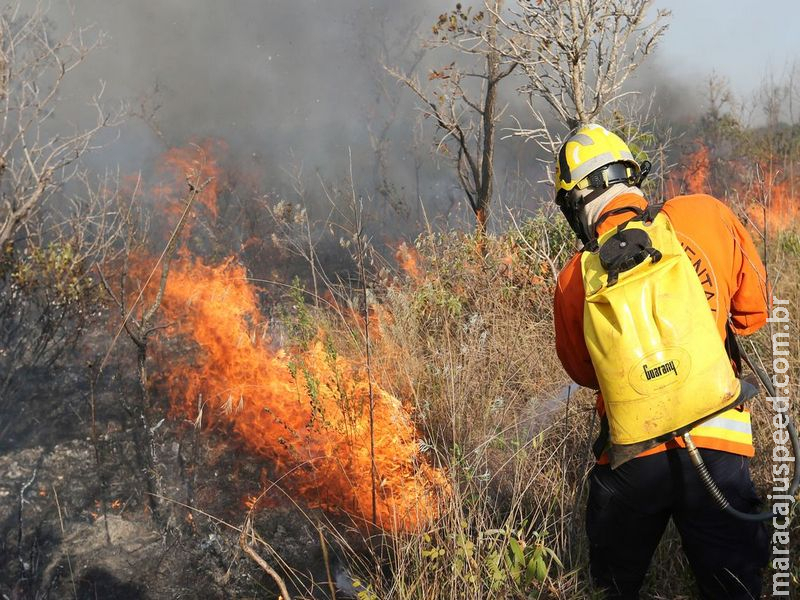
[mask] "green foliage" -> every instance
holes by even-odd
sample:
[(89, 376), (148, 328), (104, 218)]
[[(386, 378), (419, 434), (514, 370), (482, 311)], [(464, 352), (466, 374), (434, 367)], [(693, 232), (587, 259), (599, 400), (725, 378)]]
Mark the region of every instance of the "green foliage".
[(333, 380), (329, 383), (334, 391), (336, 403), (342, 414), (345, 428), (351, 431), (355, 429), (356, 423), (361, 416), (365, 407), (363, 402), (359, 401), (344, 375), (339, 360), (339, 353), (334, 343), (334, 336), (326, 332), (323, 343), (325, 361)]
[(524, 520), (515, 527), (508, 523), (502, 528), (476, 529), (465, 520), (461, 520), (456, 527), (449, 530), (422, 534), (420, 552), (427, 578), (450, 583), (455, 590), (484, 590), (480, 596), (498, 598), (525, 597), (534, 592), (554, 574), (554, 568), (563, 568), (562, 564), (554, 551), (545, 545), (538, 532), (525, 531), (527, 524)]
[(324, 406), (320, 399), (320, 388), (322, 384), (317, 374), (307, 366), (304, 356), (317, 333), (319, 326), (305, 299), (305, 290), (298, 277), (295, 277), (289, 290), (288, 306), (282, 305), (278, 311), (287, 336), (289, 340), (288, 348), (290, 356), (287, 367), (296, 387), (299, 402), (304, 396), (308, 398), (311, 410), (309, 421), (307, 425), (308, 429), (325, 424)]
[(96, 283), (89, 274), (75, 242), (68, 239), (35, 246), (30, 240), (22, 253), (10, 243), (5, 247), (0, 258), (0, 323), (0, 373), (8, 374), (0, 377), (0, 399), (9, 397), (15, 374), (26, 368), (51, 365), (78, 340), (102, 304)]
[[(287, 367), (290, 375), (295, 384), (297, 402), (308, 402), (310, 412), (307, 427), (333, 429), (345, 435), (351, 435), (365, 408), (365, 402), (356, 392), (356, 385), (361, 379), (344, 372), (349, 368), (347, 361), (341, 360), (340, 351), (337, 347), (337, 342), (344, 344), (351, 338), (334, 331), (328, 314), (306, 303), (305, 290), (296, 277), (288, 293), (287, 302), (278, 308), (277, 313), (289, 342), (285, 345), (288, 356)], [(331, 410), (330, 398), (334, 400), (336, 410)]]
[(794, 229), (790, 229), (779, 232), (777, 243), (780, 252), (795, 258), (800, 258), (800, 231)]
[(311, 410), (310, 418), (307, 427), (312, 428), (316, 422), (325, 423), (325, 414), (324, 407), (320, 399), (320, 381), (313, 371), (312, 371), (304, 365), (301, 366), (303, 377), (305, 384), (305, 390), (310, 402)]
[(299, 278), (295, 276), (289, 289), (288, 306), (283, 305), (279, 311), (279, 317), (284, 326), (291, 345), (296, 347), (303, 351), (308, 350), (309, 344), (315, 337), (317, 333), (317, 325), (305, 298), (305, 289)]
[(24, 293), (40, 292), (45, 295), (47, 301), (63, 307), (77, 303), (94, 289), (94, 282), (91, 276), (86, 273), (83, 265), (77, 260), (74, 245), (69, 242), (54, 242), (42, 247), (37, 246), (28, 249), (12, 270), (11, 275), (11, 283)]
[(371, 584), (366, 585), (359, 579), (354, 579), (352, 583), (353, 588), (356, 590), (356, 600), (379, 600), (379, 596), (375, 593)]
[(460, 316), (463, 311), (462, 298), (446, 285), (436, 285), (436, 282), (426, 281), (415, 293), (413, 299), (413, 309), (419, 314), (425, 316), (437, 313), (443, 313), (445, 317), (456, 318)]

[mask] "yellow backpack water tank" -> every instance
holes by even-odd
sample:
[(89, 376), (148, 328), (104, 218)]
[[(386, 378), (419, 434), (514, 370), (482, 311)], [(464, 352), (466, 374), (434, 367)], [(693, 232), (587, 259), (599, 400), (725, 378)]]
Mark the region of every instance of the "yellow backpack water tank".
[(645, 450), (684, 433), (702, 421), (744, 401), (741, 384), (734, 373), (700, 282), (666, 215), (654, 210), (610, 230), (600, 237), (593, 251), (584, 251), (581, 262), (585, 296), (584, 336), (597, 376), (608, 420), (611, 445), (609, 454), (613, 468)]

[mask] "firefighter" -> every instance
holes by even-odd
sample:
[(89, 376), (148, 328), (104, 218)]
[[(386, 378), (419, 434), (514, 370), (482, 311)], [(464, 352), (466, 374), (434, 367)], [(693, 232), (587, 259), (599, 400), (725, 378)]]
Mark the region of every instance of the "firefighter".
[[(762, 569), (769, 559), (768, 536), (764, 523), (741, 521), (721, 511), (706, 491), (679, 437), (661, 444), (612, 470), (608, 457), (607, 423), (594, 446), (597, 462), (591, 473), (586, 525), (590, 546), (591, 580), (611, 598), (636, 599), (652, 557), (670, 518), (674, 521), (702, 598), (727, 599), (760, 598)], [(661, 211), (668, 217), (699, 278), (722, 340), (726, 338), (726, 323), (736, 334), (749, 335), (764, 325), (767, 317), (765, 270), (748, 232), (728, 207), (708, 194), (677, 196), (665, 202)], [(649, 169), (648, 162), (640, 166), (623, 140), (599, 125), (584, 125), (570, 135), (558, 154), (555, 183), (556, 201), (574, 232), (586, 244), (632, 216), (616, 209), (628, 206), (643, 209), (648, 205), (640, 186)], [(750, 458), (754, 455), (749, 411), (738, 406), (694, 428), (691, 433), (714, 478), (735, 509), (750, 513), (760, 504), (749, 471)], [(553, 302), (557, 354), (566, 372), (577, 384), (599, 390), (598, 380), (584, 337), (584, 288), (579, 251), (560, 272)], [(605, 410), (599, 393), (596, 408), (603, 424)]]

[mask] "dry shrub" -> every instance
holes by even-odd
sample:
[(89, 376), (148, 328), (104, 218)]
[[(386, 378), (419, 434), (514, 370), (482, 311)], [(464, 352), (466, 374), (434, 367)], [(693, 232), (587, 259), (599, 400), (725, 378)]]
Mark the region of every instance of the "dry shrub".
[[(394, 280), (383, 292), (383, 316), (374, 348), (376, 372), (381, 384), (409, 402), (433, 462), (447, 470), (452, 489), (439, 508), (439, 515), (425, 532), (394, 537), (390, 578), (372, 577), (365, 571), (360, 581), (362, 598), (471, 598), (582, 597), (587, 586), (576, 568), (585, 562), (580, 497), (590, 461), (589, 445), (593, 408), (591, 395), (571, 387), (555, 356), (552, 311), (554, 272), (569, 238), (559, 222), (540, 219), (501, 236), (485, 238), (480, 251), (472, 237), (457, 233), (437, 233), (418, 238), (413, 252), (416, 263), (412, 274)], [(540, 252), (542, 239), (534, 239), (545, 224), (550, 228), (551, 259)]]
[(567, 381), (553, 352), (551, 288), (545, 267), (528, 261), (510, 237), (486, 239), (484, 257), (477, 257), (473, 238), (456, 233), (427, 235), (416, 242), (423, 270), (419, 278), (406, 280), (408, 285), (393, 285), (387, 291), (387, 304), (393, 320), (385, 332), (389, 343), (404, 352), (402, 364), (395, 361), (395, 366), (404, 370), (399, 380), (410, 384), (419, 419), (431, 439), (446, 447), (458, 446), (468, 451), (500, 432), (515, 425), (533, 398), (553, 393)]
[[(790, 412), (797, 426), (800, 409), (796, 399), (800, 393), (800, 325), (800, 228), (795, 224), (771, 237), (767, 237), (767, 250), (766, 255), (771, 287), (774, 297), (787, 302), (786, 306), (789, 312), (788, 332), (789, 352), (789, 384)], [(773, 477), (772, 448), (776, 445), (772, 435), (775, 430), (773, 419), (775, 412), (770, 404), (764, 401), (764, 393), (749, 404), (752, 412), (756, 455), (750, 468), (761, 499), (772, 493)], [(765, 371), (770, 377), (773, 373), (773, 334), (783, 330), (783, 324), (769, 324), (743, 343), (745, 350)], [(798, 510), (795, 506), (794, 519), (790, 529), (791, 548), (789, 556), (796, 557), (800, 554), (800, 523), (797, 519)], [(800, 561), (793, 561), (793, 589), (800, 589)], [(765, 575), (765, 590), (771, 590), (771, 571)], [(792, 466), (797, 469), (800, 465), (796, 461)]]
[[(430, 461), (445, 468), (452, 487), (427, 530), (390, 537), (390, 553), (354, 565), (359, 599), (380, 598), (549, 598), (572, 599), (597, 597), (588, 580), (587, 544), (584, 529), (586, 478), (594, 460), (589, 447), (597, 432), (592, 393), (571, 386), (555, 355), (552, 319), (553, 275), (570, 253), (569, 237), (558, 221), (542, 218), (502, 235), (485, 238), (480, 253), (472, 237), (456, 233), (434, 233), (419, 238), (411, 251), (415, 267), (377, 292), (382, 302), (374, 308), (373, 366), (379, 383), (405, 400), (418, 423)], [(652, 561), (642, 598), (694, 598), (693, 579), (674, 526), (670, 525)], [(790, 299), (790, 313), (797, 316), (792, 325), (792, 356), (800, 356), (800, 245), (797, 234), (785, 234), (770, 246), (776, 296)], [(752, 469), (763, 498), (770, 489), (771, 412), (766, 402), (752, 402), (758, 453)], [(767, 331), (752, 338), (758, 351), (770, 368), (771, 342)], [(791, 377), (795, 394), (800, 376), (795, 360)], [(376, 569), (373, 560), (384, 564), (384, 570)], [(800, 539), (796, 526), (793, 539)]]

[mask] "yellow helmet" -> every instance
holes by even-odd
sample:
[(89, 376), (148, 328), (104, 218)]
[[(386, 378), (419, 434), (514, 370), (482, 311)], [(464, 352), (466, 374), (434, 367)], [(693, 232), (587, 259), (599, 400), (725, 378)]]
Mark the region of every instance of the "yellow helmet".
[[(589, 176), (606, 165), (617, 163), (628, 163), (632, 169), (623, 171), (619, 175), (625, 175), (633, 182), (639, 171), (639, 166), (625, 142), (615, 134), (596, 124), (588, 124), (580, 127), (569, 136), (560, 149), (556, 166), (555, 187), (557, 201), (566, 193), (576, 188), (583, 189), (590, 186), (599, 187), (604, 183), (606, 188), (610, 182), (608, 178), (599, 178), (597, 182), (589, 181)], [(622, 181), (626, 177), (616, 177), (613, 181)]]

